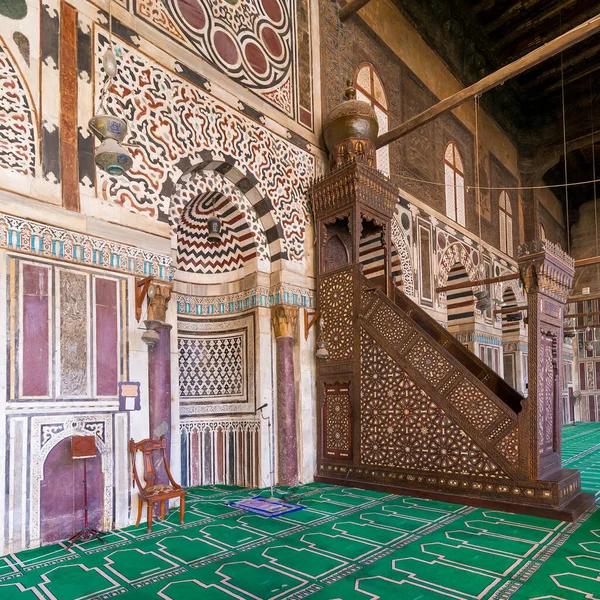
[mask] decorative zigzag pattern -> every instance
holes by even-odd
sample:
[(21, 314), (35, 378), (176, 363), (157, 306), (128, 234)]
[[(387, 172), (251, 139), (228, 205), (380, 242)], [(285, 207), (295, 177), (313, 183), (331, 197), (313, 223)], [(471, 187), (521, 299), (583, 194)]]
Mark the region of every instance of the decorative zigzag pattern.
[[(208, 274), (231, 272), (243, 268), (247, 262), (258, 257), (256, 237), (244, 215), (231, 201), (220, 192), (204, 192), (187, 204), (182, 214), (178, 232), (178, 268), (188, 272)], [(207, 223), (209, 218), (214, 215), (220, 218), (222, 225), (220, 242), (215, 244), (207, 240), (208, 232)]]
[[(366, 236), (361, 239), (359, 249), (360, 263), (363, 267), (363, 272), (365, 276), (371, 279), (384, 276), (384, 252), (379, 233)], [(392, 266), (392, 276), (397, 286), (402, 289), (403, 279), (402, 267), (397, 248), (392, 246), (391, 260)]]

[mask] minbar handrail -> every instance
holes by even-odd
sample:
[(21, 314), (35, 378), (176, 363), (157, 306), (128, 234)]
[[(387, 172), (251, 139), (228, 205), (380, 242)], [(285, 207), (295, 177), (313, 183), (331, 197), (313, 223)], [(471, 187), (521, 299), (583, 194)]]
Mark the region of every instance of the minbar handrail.
[(509, 408), (517, 414), (521, 411), (521, 403), (525, 398), (488, 366), (469, 350), (425, 311), (412, 301), (402, 292), (395, 287), (394, 292), (394, 297), (392, 301), (365, 276), (361, 275), (364, 284), (376, 291), (380, 297), (392, 303), (429, 335), (433, 340), (438, 342), (474, 376)]

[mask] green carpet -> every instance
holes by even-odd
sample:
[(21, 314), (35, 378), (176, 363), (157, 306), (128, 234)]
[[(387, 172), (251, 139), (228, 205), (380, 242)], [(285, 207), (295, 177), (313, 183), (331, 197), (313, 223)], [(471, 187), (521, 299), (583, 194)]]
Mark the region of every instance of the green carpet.
[[(241, 488), (214, 486), (190, 489), (186, 503), (186, 523), (178, 526), (178, 512), (173, 510), (166, 522), (156, 522), (150, 537), (143, 526), (123, 529), (106, 536), (106, 546), (93, 541), (68, 549), (59, 544), (0, 558), (0, 600), (44, 598), (62, 600), (109, 598), (126, 594), (128, 598), (199, 599), (293, 599), (338, 600), (454, 598), (467, 600), (536, 599), (600, 599), (600, 512), (595, 505), (575, 524), (347, 488), (311, 484), (297, 489), (307, 509), (273, 520), (229, 508), (227, 502), (257, 493)], [(600, 492), (600, 424), (582, 424), (564, 428), (564, 465), (582, 469), (583, 490)]]

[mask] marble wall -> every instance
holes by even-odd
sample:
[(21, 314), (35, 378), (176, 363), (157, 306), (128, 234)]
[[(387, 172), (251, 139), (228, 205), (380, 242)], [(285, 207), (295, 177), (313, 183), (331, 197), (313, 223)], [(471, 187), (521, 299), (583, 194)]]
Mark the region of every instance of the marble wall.
[[(97, 458), (90, 461), (90, 516), (102, 530), (125, 525), (137, 517), (136, 489), (132, 490), (128, 442), (168, 428), (172, 472), (187, 485), (211, 481), (258, 485), (270, 484), (269, 427), (254, 410), (263, 403), (271, 421), (276, 417), (271, 307), (280, 304), (313, 309), (312, 234), (305, 190), (325, 163), (320, 144), (320, 82), (310, 75), (318, 68), (315, 0), (253, 0), (229, 3), (217, 17), (208, 2), (101, 0), (7, 0), (0, 7), (0, 311), (7, 326), (0, 336), (0, 441), (0, 552), (15, 551), (67, 537), (81, 526), (81, 465), (70, 458), (70, 437), (75, 434), (96, 435)], [(125, 117), (129, 125), (127, 142), (135, 164), (125, 177), (113, 178), (94, 166), (95, 141), (86, 123), (100, 109)], [(306, 342), (298, 327), (295, 353), (302, 480), (311, 480), (314, 466), (313, 353), (314, 331)], [(144, 301), (141, 323), (135, 319), (136, 279), (148, 276), (175, 289), (166, 313), (165, 350), (160, 358), (161, 377), (151, 371), (156, 359), (141, 339), (149, 307)], [(122, 382), (140, 383), (140, 410), (125, 410), (117, 395)], [(207, 217), (215, 211), (224, 222), (223, 241), (213, 247), (205, 243)], [(101, 58), (111, 44), (117, 56), (119, 75), (108, 83)], [(216, 354), (230, 365), (217, 381), (207, 382), (222, 365), (197, 359)]]

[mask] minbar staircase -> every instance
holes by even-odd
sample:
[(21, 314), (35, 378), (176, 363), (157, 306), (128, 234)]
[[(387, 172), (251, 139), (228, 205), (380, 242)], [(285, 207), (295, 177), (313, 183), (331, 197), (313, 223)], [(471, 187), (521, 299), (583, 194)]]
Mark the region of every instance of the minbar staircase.
[(349, 265), (319, 275), (318, 299), (323, 318), (322, 338), (328, 341), (329, 357), (319, 367), (319, 454), (316, 481), (367, 488), (574, 521), (593, 501), (592, 495), (581, 493), (579, 471), (560, 468), (560, 429), (558, 405), (555, 363), (561, 348), (549, 334), (538, 339), (543, 371), (534, 377), (533, 394), (526, 400), (398, 289), (387, 294), (362, 275), (360, 265)]
[[(331, 114), (326, 129), (337, 132), (330, 147), (331, 171), (313, 182), (309, 192), (315, 216), (317, 260), (317, 306), (322, 315), (321, 339), (328, 343), (329, 355), (317, 365), (318, 439), (317, 481), (368, 488), (574, 521), (593, 501), (592, 495), (581, 493), (579, 471), (561, 468), (561, 439), (562, 351), (564, 307), (573, 282), (574, 260), (549, 241), (534, 240), (521, 247), (518, 264), (528, 301), (528, 399), (521, 396), (393, 285), (391, 263), (391, 225), (398, 202), (398, 191), (391, 181), (374, 168), (375, 146), (364, 125), (365, 106), (353, 100)], [(360, 247), (363, 240), (379, 240), (383, 275), (376, 280), (363, 277)]]

